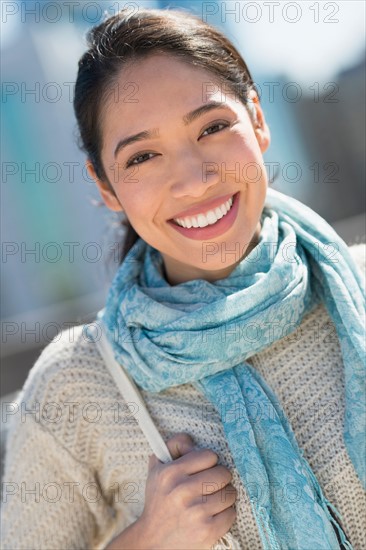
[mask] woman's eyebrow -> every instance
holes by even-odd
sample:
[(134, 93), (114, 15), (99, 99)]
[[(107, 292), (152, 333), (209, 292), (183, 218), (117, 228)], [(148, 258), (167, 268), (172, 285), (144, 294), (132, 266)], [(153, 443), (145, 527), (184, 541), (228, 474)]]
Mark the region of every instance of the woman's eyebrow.
[[(143, 131), (131, 136), (125, 138), (119, 141), (115, 149), (114, 154), (114, 159), (120, 151), (122, 149), (133, 143), (159, 136), (159, 128), (154, 128), (152, 129)], [(204, 104), (183, 116), (184, 125), (188, 125), (196, 119), (206, 113), (212, 110), (224, 107), (228, 108), (227, 104), (223, 102), (211, 101), (211, 102)]]
[(225, 107), (229, 107), (228, 106), (227, 104), (223, 102), (211, 101), (211, 102), (204, 104), (185, 115), (183, 117), (183, 121), (186, 126), (202, 115), (214, 109)]

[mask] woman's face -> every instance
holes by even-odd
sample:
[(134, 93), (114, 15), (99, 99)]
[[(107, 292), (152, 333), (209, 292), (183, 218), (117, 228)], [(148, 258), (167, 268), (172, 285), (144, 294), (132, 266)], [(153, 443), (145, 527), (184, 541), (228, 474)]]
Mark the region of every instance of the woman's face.
[[(267, 176), (262, 156), (270, 141), (269, 131), (254, 91), (252, 96), (259, 126), (254, 128), (246, 108), (233, 93), (228, 96), (228, 88), (220, 86), (212, 73), (167, 55), (155, 54), (122, 70), (118, 80), (103, 108), (100, 122), (103, 142), (101, 159), (115, 196), (106, 183), (97, 179), (91, 163), (87, 163), (89, 172), (96, 182), (106, 206), (115, 211), (123, 210), (134, 229), (144, 241), (160, 251), (164, 261), (166, 279), (172, 285), (198, 278), (212, 281), (226, 277), (257, 243), (261, 227), (259, 221), (266, 196)], [(126, 139), (136, 135), (136, 139), (123, 143)], [(206, 227), (193, 227), (198, 224)]]

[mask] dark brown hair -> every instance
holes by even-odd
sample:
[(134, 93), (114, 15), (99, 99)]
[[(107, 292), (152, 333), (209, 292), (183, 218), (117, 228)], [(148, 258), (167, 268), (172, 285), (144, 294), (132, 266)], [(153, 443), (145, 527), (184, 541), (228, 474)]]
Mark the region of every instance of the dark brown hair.
[[(79, 146), (87, 155), (93, 166), (97, 176), (114, 190), (107, 177), (101, 160), (102, 138), (100, 127), (101, 107), (119, 75), (121, 69), (131, 62), (155, 53), (165, 53), (211, 72), (216, 79), (227, 86), (248, 109), (249, 114), (253, 118), (252, 106), (248, 101), (248, 94), (251, 89), (257, 90), (245, 62), (233, 44), (219, 30), (204, 22), (196, 15), (180, 10), (139, 9), (135, 14), (125, 8), (88, 31), (86, 36), (88, 48), (79, 61), (74, 98), (74, 108), (79, 130)], [(127, 229), (119, 261), (122, 262), (125, 256), (139, 236), (125, 217), (121, 222)]]

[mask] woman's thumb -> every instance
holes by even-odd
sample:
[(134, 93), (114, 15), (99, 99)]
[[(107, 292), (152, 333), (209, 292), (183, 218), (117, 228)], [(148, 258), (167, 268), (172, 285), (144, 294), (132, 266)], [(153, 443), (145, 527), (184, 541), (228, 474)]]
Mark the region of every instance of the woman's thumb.
[[(195, 448), (194, 442), (192, 438), (189, 434), (185, 433), (178, 433), (168, 440), (166, 444), (171, 455), (174, 460), (186, 454)], [(161, 464), (160, 460), (157, 458), (155, 454), (149, 456), (148, 470), (150, 471), (154, 466)]]
[(166, 442), (168, 448), (172, 456), (173, 460), (178, 458), (186, 454), (194, 449), (195, 445), (193, 440), (191, 436), (187, 433), (178, 433)]

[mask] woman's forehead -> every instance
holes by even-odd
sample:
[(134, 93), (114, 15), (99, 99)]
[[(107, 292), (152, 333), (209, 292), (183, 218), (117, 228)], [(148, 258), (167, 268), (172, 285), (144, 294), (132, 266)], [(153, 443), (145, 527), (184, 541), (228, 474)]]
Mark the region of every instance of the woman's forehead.
[(139, 118), (154, 115), (154, 105), (158, 110), (160, 116), (173, 110), (178, 114), (182, 111), (182, 116), (191, 109), (197, 108), (211, 100), (230, 104), (230, 100), (233, 95), (228, 85), (220, 80), (218, 76), (208, 70), (194, 65), (175, 57), (164, 54), (155, 54), (130, 63), (119, 71), (116, 79), (106, 92), (102, 117), (104, 123), (113, 124), (117, 113), (126, 120), (134, 119), (138, 114)]
[(180, 74), (190, 74), (199, 78), (200, 74), (202, 78), (219, 79), (210, 69), (209, 66), (205, 67), (195, 64), (191, 59), (165, 52), (151, 52), (145, 56), (132, 59), (123, 66), (119, 74), (121, 78), (130, 78), (133, 76), (140, 79), (163, 75), (166, 76), (173, 73), (178, 79)]

